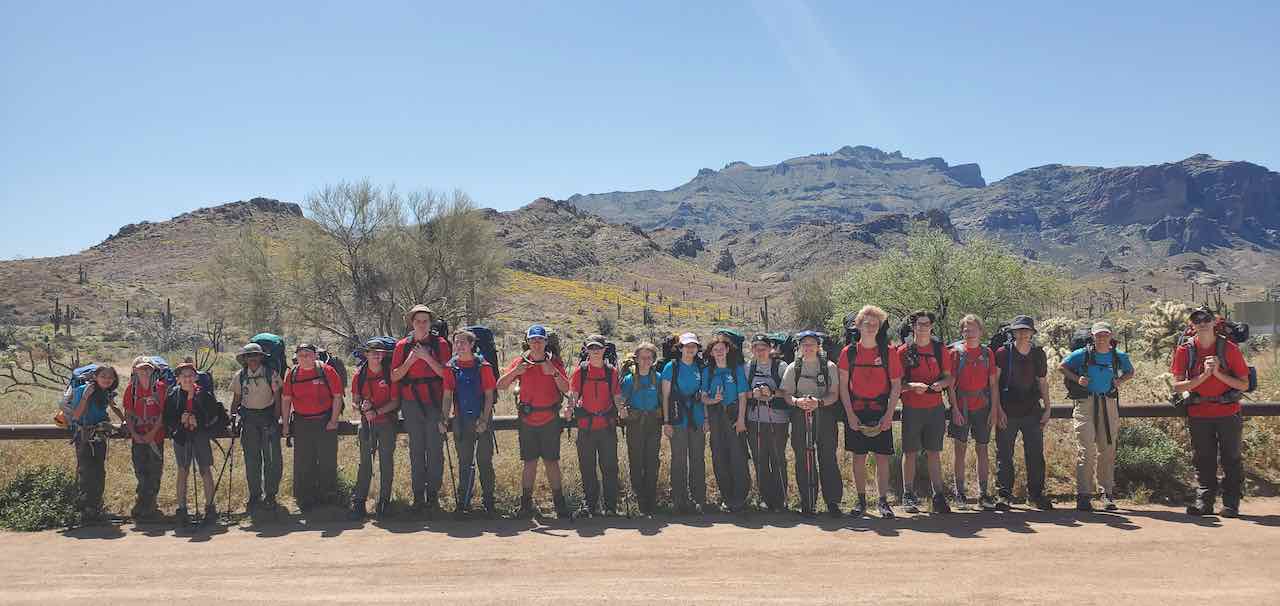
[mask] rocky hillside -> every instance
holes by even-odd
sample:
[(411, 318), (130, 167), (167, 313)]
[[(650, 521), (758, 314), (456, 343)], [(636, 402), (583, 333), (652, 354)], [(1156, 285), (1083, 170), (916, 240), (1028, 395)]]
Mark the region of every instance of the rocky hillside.
[[(19, 324), (43, 324), (57, 297), (62, 304), (80, 309), (85, 322), (92, 324), (110, 311), (114, 314), (122, 313), (124, 300), (154, 308), (168, 296), (179, 306), (194, 300), (197, 288), (203, 280), (203, 267), (220, 244), (238, 237), (242, 229), (248, 226), (273, 238), (286, 239), (300, 230), (305, 222), (299, 205), (265, 198), (255, 198), (189, 212), (162, 222), (144, 222), (126, 225), (102, 242), (82, 252), (71, 255), (0, 262), (0, 283), (6, 284), (6, 297)], [(81, 268), (85, 273), (84, 284), (80, 279)]]
[(513, 269), (545, 276), (570, 277), (582, 271), (602, 266), (619, 266), (662, 253), (661, 248), (639, 228), (607, 222), (598, 216), (585, 212), (565, 202), (540, 198), (521, 208), (510, 212), (486, 211), (495, 225), (495, 235), (508, 249), (508, 266)]
[[(1247, 162), (1222, 161), (1200, 154), (1179, 162), (1150, 166), (1107, 168), (1048, 165), (1023, 171), (988, 185), (975, 164), (952, 166), (937, 158), (917, 160), (867, 147), (845, 147), (832, 154), (817, 154), (757, 168), (737, 161), (718, 171), (704, 169), (690, 182), (671, 190), (575, 195), (568, 202), (612, 220), (630, 220), (650, 230), (651, 237), (674, 255), (691, 257), (707, 269), (793, 273), (813, 266), (804, 251), (820, 250), (815, 258), (844, 265), (877, 255), (877, 249), (893, 245), (896, 229), (884, 230), (914, 214), (943, 211), (949, 218), (933, 215), (935, 224), (953, 224), (960, 235), (981, 235), (1003, 240), (1028, 257), (1052, 261), (1072, 268), (1078, 274), (1112, 276), (1133, 271), (1171, 273), (1166, 281), (1193, 280), (1202, 283), (1273, 284), (1280, 280), (1280, 174)], [(1181, 269), (1205, 266), (1203, 271)]]
[(940, 158), (910, 159), (898, 152), (888, 153), (869, 147), (844, 147), (833, 153), (794, 158), (775, 165), (757, 167), (734, 161), (719, 171), (703, 168), (691, 181), (672, 190), (628, 192), (570, 196), (569, 203), (615, 221), (625, 221), (646, 228), (690, 228), (704, 237), (717, 238), (730, 231), (788, 230), (804, 224), (857, 223), (887, 213), (914, 213), (938, 207), (968, 190), (986, 186), (976, 163), (951, 166)]

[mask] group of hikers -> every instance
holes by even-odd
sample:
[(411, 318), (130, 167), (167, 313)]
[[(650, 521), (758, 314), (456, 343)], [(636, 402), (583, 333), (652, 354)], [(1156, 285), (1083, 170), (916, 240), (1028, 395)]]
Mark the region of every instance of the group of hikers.
[[(338, 426), (348, 394), (358, 414), (360, 464), (349, 508), (351, 519), (364, 519), (375, 458), (381, 483), (373, 515), (388, 515), (398, 432), (408, 433), (413, 513), (437, 515), (449, 434), (458, 462), (455, 514), (471, 516), (474, 485), (479, 481), (481, 516), (496, 517), (493, 414), (498, 391), (517, 390), (519, 455), (523, 465), (518, 518), (540, 516), (533, 497), (540, 462), (559, 518), (614, 516), (620, 511), (618, 428), (623, 428), (634, 509), (647, 518), (657, 512), (659, 459), (663, 436), (670, 449), (670, 501), (676, 514), (748, 511), (752, 474), (760, 507), (774, 513), (788, 511), (788, 436), (801, 515), (816, 516), (820, 499), (831, 517), (868, 514), (867, 456), (875, 456), (876, 513), (885, 519), (896, 516), (889, 500), (895, 410), (901, 402), (902, 508), (909, 513), (972, 509), (966, 479), (968, 443), (976, 453), (979, 509), (1009, 510), (1014, 500), (1014, 447), (1021, 434), (1028, 504), (1045, 511), (1055, 507), (1045, 490), (1044, 428), (1050, 419), (1049, 367), (1032, 318), (1021, 314), (990, 336), (979, 317), (967, 314), (958, 324), (961, 340), (944, 345), (934, 312), (920, 310), (904, 319), (897, 346), (890, 341), (887, 312), (870, 304), (846, 318), (844, 342), (817, 331), (744, 336), (730, 329), (717, 330), (707, 341), (688, 331), (663, 344), (641, 343), (619, 363), (615, 347), (599, 334), (587, 337), (578, 356), (562, 357), (555, 334), (538, 323), (527, 328), (522, 354), (499, 368), (488, 329), (473, 326), (444, 335), (431, 308), (418, 304), (407, 313), (408, 336), (372, 338), (360, 348), (361, 365), (349, 382), (311, 343), (297, 344), (292, 367), (255, 341), (240, 349), (230, 415), (214, 396), (212, 382), (189, 359), (170, 370), (149, 357), (137, 357), (123, 394), (123, 411), (113, 401), (120, 379), (109, 365), (100, 365), (63, 395), (62, 410), (73, 434), (84, 519), (101, 519), (110, 408), (130, 433), (138, 492), (133, 517), (156, 519), (165, 441), (171, 441), (178, 466), (176, 518), (186, 523), (188, 471), (195, 464), (206, 496), (203, 523), (216, 522), (212, 440), (229, 426), (242, 441), (250, 513), (276, 509), (283, 467), (281, 440), (293, 446), (293, 496), (304, 515), (336, 494)], [(1241, 393), (1250, 389), (1249, 370), (1239, 348), (1219, 331), (1222, 323), (1210, 309), (1193, 311), (1186, 339), (1175, 351), (1170, 369), (1189, 419), (1197, 488), (1189, 515), (1211, 515), (1221, 492), (1223, 517), (1238, 516), (1241, 493)], [(1129, 356), (1116, 350), (1111, 326), (1097, 321), (1058, 367), (1074, 405), (1077, 510), (1116, 510), (1114, 472), (1119, 423), (1119, 389), (1135, 375)], [(562, 430), (573, 428), (584, 497), (577, 512), (567, 506), (560, 464)], [(852, 463), (855, 506), (842, 512), (845, 484), (837, 458), (841, 425)], [(708, 502), (705, 457), (708, 441), (720, 501)], [(943, 477), (941, 454), (945, 438), (954, 440), (953, 482)], [(917, 456), (925, 456), (929, 494), (916, 494)], [(990, 487), (989, 445), (996, 440), (995, 490)]]

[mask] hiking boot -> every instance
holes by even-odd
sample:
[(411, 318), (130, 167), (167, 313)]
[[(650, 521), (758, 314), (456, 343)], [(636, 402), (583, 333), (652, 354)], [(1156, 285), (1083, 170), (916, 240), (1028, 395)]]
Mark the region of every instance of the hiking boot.
[(827, 503), (827, 511), (828, 517), (835, 519), (843, 517), (843, 513), (840, 508), (839, 503)]
[(359, 521), (364, 519), (367, 515), (366, 503), (363, 501), (353, 502), (347, 516), (350, 521)]
[(96, 524), (106, 521), (107, 517), (101, 509), (90, 507), (86, 507), (81, 512), (81, 522), (84, 524)]
[(994, 508), (999, 511), (1008, 511), (1012, 510), (1013, 495), (1003, 491), (998, 493), (995, 501)]
[(1225, 518), (1235, 518), (1239, 517), (1239, 510), (1238, 506), (1225, 505), (1220, 511), (1220, 515)]
[(520, 507), (515, 516), (519, 519), (531, 519), (537, 516), (539, 513), (534, 504), (531, 496), (526, 495), (522, 497)]
[(893, 519), (896, 517), (886, 497), (880, 497), (878, 501), (878, 510), (881, 518), (886, 519)]
[(979, 502), (980, 508), (984, 511), (994, 511), (996, 508), (996, 502), (994, 498), (985, 492), (980, 495)]
[(390, 500), (385, 498), (379, 500), (375, 508), (375, 518), (378, 520), (384, 520), (389, 516), (390, 506)]
[(1118, 510), (1118, 505), (1110, 494), (1103, 492), (1101, 499), (1103, 507), (1106, 511), (1114, 511)]
[(952, 512), (947, 501), (945, 493), (941, 492), (935, 492), (932, 498), (931, 507), (931, 514), (948, 514)]
[(1041, 495), (1032, 498), (1030, 500), (1037, 509), (1044, 511), (1050, 511), (1054, 510), (1054, 506), (1052, 500), (1047, 497)]
[(1194, 504), (1187, 507), (1185, 512), (1189, 515), (1195, 516), (1214, 515), (1214, 503), (1199, 497), (1197, 497)]
[(866, 514), (867, 506), (865, 494), (858, 494), (854, 507), (850, 510), (848, 515), (851, 517), (860, 518)]
[(249, 514), (253, 514), (261, 501), (260, 497), (257, 495), (251, 495), (246, 502), (245, 507), (245, 511)]
[(912, 514), (916, 514), (920, 512), (919, 503), (916, 495), (912, 492), (909, 491), (904, 493), (902, 500), (902, 505), (906, 513)]
[(557, 493), (553, 495), (553, 502), (558, 520), (572, 520), (572, 513), (568, 507), (566, 500), (562, 493)]
[(971, 508), (963, 491), (956, 491), (954, 495), (955, 505), (955, 509), (962, 511), (969, 511)]
[(207, 527), (215, 525), (218, 521), (216, 506), (210, 503), (206, 508), (203, 520), (201, 525)]
[(175, 512), (174, 516), (176, 525), (180, 527), (186, 526), (190, 524), (190, 517), (186, 508), (178, 508)]
[(1078, 495), (1076, 509), (1082, 512), (1093, 512), (1094, 508), (1092, 504), (1091, 499), (1088, 495)]
[(130, 517), (136, 520), (140, 518), (145, 510), (146, 509), (142, 499), (138, 499), (132, 507), (130, 511)]

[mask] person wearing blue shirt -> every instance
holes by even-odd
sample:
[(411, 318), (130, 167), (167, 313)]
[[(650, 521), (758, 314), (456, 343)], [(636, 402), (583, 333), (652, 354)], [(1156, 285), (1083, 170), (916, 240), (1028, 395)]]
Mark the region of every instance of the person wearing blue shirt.
[(623, 376), (620, 388), (623, 404), (619, 410), (619, 417), (625, 421), (630, 483), (640, 515), (647, 518), (652, 517), (656, 506), (662, 419), (659, 409), (662, 378), (656, 365), (659, 355), (658, 349), (654, 344), (646, 342), (638, 345), (633, 354), (636, 366)]
[(108, 409), (112, 409), (121, 420), (125, 417), (113, 402), (119, 383), (118, 374), (112, 366), (98, 365), (81, 385), (74, 385), (65, 392), (60, 404), (61, 412), (72, 432), (77, 464), (78, 504), (83, 522), (94, 522), (103, 520), (103, 497), (105, 486), (105, 465), (107, 454), (107, 439), (97, 428), (101, 423), (109, 422)]
[(706, 501), (705, 436), (709, 429), (705, 416), (705, 408), (700, 396), (701, 370), (698, 356), (702, 344), (694, 333), (684, 333), (679, 337), (680, 358), (667, 363), (662, 372), (663, 405), (661, 411), (664, 425), (663, 430), (669, 441), (671, 449), (670, 481), (673, 503), (678, 514), (703, 513)]
[(749, 480), (746, 455), (746, 398), (750, 389), (740, 355), (727, 334), (717, 333), (711, 342), (708, 362), (702, 373), (702, 398), (707, 407), (713, 470), (720, 493), (722, 511), (737, 513), (744, 509), (749, 490)]
[(1078, 393), (1068, 395), (1074, 400), (1073, 426), (1077, 439), (1077, 509), (1081, 511), (1093, 511), (1092, 498), (1098, 484), (1102, 490), (1101, 499), (1106, 511), (1119, 509), (1114, 500), (1114, 472), (1119, 421), (1118, 402), (1118, 387), (1133, 377), (1134, 369), (1127, 355), (1115, 350), (1111, 326), (1105, 322), (1096, 322), (1091, 328), (1093, 343), (1070, 354), (1063, 360), (1059, 368), (1069, 386), (1074, 384), (1070, 391)]

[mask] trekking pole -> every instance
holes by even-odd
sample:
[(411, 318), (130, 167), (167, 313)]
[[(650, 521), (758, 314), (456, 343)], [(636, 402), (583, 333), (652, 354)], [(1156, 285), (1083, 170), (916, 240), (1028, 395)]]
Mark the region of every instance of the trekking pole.
[(805, 494), (810, 498), (808, 505), (816, 509), (816, 491), (815, 482), (813, 476), (816, 445), (815, 426), (814, 419), (812, 410), (804, 412), (806, 434), (805, 439), (806, 463), (806, 481)]
[(457, 498), (457, 480), (451, 448), (449, 442), (448, 434), (447, 431), (444, 435), (445, 448), (447, 457), (449, 462), (450, 477), (454, 487), (454, 491), (455, 501)]

